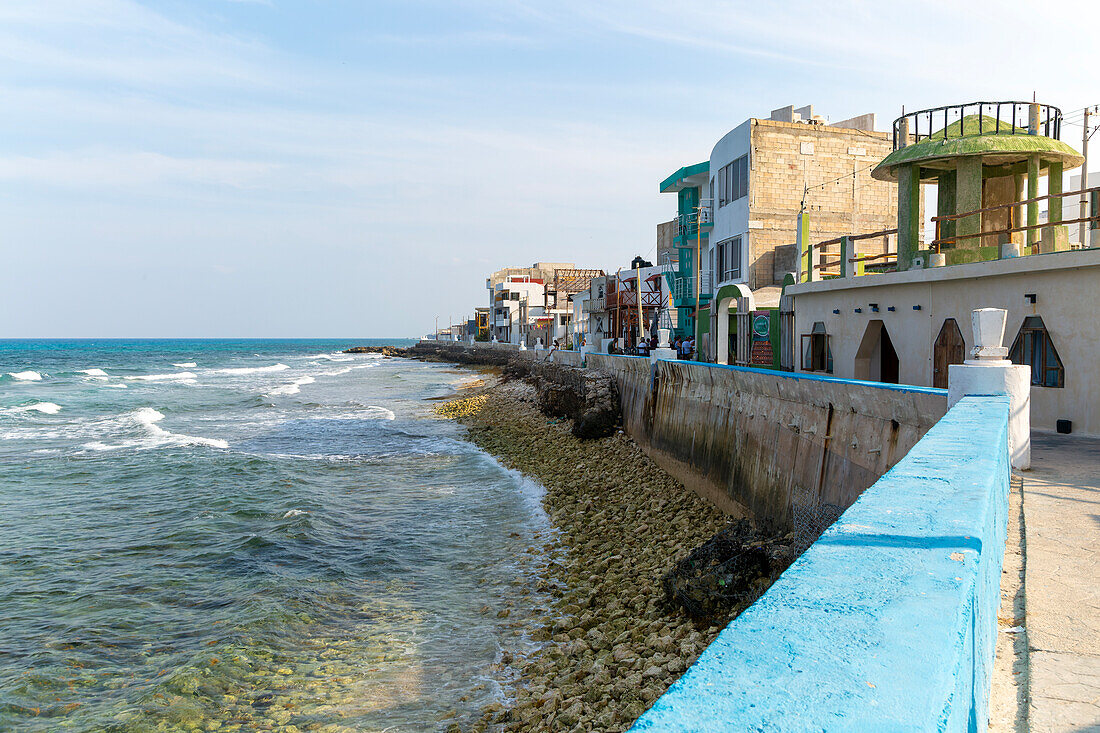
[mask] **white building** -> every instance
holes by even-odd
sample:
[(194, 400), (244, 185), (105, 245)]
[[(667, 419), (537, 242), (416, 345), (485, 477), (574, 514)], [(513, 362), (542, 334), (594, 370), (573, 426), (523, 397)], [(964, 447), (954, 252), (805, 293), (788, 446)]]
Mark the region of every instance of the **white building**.
[(545, 284), (541, 281), (522, 276), (511, 276), (505, 281), (496, 283), (493, 287), (493, 300), (490, 321), (492, 336), (501, 342), (518, 344), (526, 339), (531, 329), (532, 320), (545, 314)]

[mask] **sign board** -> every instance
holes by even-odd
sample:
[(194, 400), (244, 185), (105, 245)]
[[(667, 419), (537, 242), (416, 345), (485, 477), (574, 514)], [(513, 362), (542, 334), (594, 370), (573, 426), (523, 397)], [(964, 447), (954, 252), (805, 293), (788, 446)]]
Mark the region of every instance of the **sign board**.
[(768, 340), (770, 332), (770, 317), (765, 313), (756, 312), (753, 316), (752, 324), (753, 338), (754, 341), (761, 340)]
[(773, 353), (770, 338), (770, 317), (768, 311), (754, 311), (752, 317), (752, 345), (750, 355), (750, 364), (756, 366), (773, 366)]

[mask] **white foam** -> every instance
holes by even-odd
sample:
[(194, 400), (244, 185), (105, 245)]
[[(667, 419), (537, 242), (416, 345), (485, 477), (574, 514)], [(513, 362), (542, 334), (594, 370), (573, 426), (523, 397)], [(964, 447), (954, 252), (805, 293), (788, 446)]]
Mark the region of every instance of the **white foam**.
[(344, 367), (332, 371), (319, 373), (322, 376), (339, 376), (348, 373), (353, 370), (363, 369), (376, 367), (378, 363), (370, 363), (366, 364)]
[(306, 375), (298, 379), (293, 382), (271, 390), (268, 395), (289, 395), (298, 394), (302, 385), (310, 384), (316, 381), (314, 377)]
[(391, 420), (395, 420), (395, 413), (389, 409), (379, 406), (370, 405), (367, 409), (381, 415), (381, 419)]
[(173, 366), (184, 368), (195, 368), (198, 364), (194, 362), (184, 362), (182, 363), (173, 363)]
[(291, 509), (286, 512), (283, 516), (283, 518), (288, 518), (303, 515), (309, 514), (309, 512), (307, 511), (296, 509)]
[(263, 367), (251, 367), (229, 368), (213, 371), (217, 374), (243, 374), (262, 373), (282, 371), (290, 368), (287, 364), (278, 363), (274, 365)]
[(198, 377), (192, 372), (185, 371), (176, 373), (156, 374), (132, 376), (126, 376), (125, 379), (129, 380), (152, 381), (162, 381), (177, 380), (181, 381), (194, 380)]
[(146, 432), (148, 437), (123, 441), (117, 444), (108, 444), (101, 441), (95, 441), (83, 444), (84, 449), (96, 451), (106, 451), (133, 447), (143, 449), (153, 448), (163, 445), (201, 445), (224, 449), (229, 448), (226, 440), (185, 435), (167, 431), (156, 424), (166, 417), (162, 412), (150, 407), (144, 407), (123, 416), (124, 420), (139, 424)]
[(92, 369), (81, 370), (81, 373), (88, 375), (88, 376), (105, 378), (109, 376), (104, 370), (97, 368), (90, 368)]
[(40, 381), (42, 378), (41, 374), (35, 371), (28, 370), (16, 373), (8, 373), (13, 379), (24, 381)]
[(18, 406), (6, 409), (6, 412), (13, 413), (36, 411), (45, 414), (56, 414), (63, 408), (55, 403), (49, 402), (38, 402), (31, 404)]

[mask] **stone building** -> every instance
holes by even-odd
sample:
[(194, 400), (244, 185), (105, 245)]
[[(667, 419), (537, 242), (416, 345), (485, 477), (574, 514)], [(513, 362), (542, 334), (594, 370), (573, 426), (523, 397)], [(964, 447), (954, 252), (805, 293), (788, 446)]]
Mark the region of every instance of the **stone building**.
[(797, 270), (796, 228), (800, 210), (809, 213), (811, 240), (824, 240), (861, 231), (887, 229), (895, 225), (897, 208), (895, 186), (871, 178), (871, 168), (891, 151), (891, 134), (874, 131), (873, 113), (834, 123), (827, 123), (808, 106), (798, 110), (788, 107), (773, 111), (768, 119), (750, 118), (716, 142), (709, 163), (713, 224), (709, 239), (711, 293), (730, 283), (745, 283), (750, 290), (781, 284), (786, 273)]
[[(801, 220), (806, 225), (805, 235), (815, 242), (863, 231), (889, 229), (895, 225), (897, 209), (896, 185), (871, 178), (871, 170), (891, 149), (891, 134), (874, 131), (875, 115), (867, 114), (831, 124), (808, 107), (796, 109), (790, 106), (772, 111), (768, 119), (749, 118), (715, 143), (709, 161), (681, 168), (661, 184), (661, 191), (678, 194), (677, 240), (679, 260), (668, 276), (681, 323), (690, 323), (699, 303), (699, 325), (695, 328), (702, 358), (730, 362), (738, 352), (736, 308), (775, 307), (785, 275), (799, 270), (797, 239)], [(893, 241), (888, 238), (864, 244), (863, 252), (885, 251)], [(693, 261), (696, 247), (700, 253), (698, 265)], [(693, 286), (698, 272), (699, 288)]]

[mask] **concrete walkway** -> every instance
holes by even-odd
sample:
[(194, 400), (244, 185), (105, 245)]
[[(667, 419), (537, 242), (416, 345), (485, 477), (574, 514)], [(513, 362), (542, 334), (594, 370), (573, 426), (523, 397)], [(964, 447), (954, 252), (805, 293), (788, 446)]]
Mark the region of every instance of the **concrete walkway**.
[(1025, 594), (1029, 692), (1028, 727), (1033, 731), (1100, 731), (1100, 439), (1037, 433), (1032, 438), (1032, 470), (1023, 473), (1023, 505), (1025, 544)]

